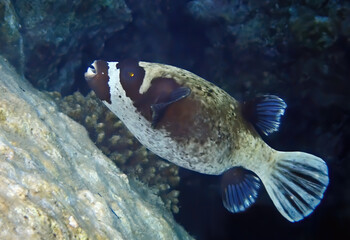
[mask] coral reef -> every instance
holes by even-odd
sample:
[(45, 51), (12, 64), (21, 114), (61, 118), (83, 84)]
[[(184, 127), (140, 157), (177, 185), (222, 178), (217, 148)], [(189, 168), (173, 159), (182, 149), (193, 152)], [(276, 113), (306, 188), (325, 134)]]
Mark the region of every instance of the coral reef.
[(193, 239), (174, 220), (172, 214), (167, 210), (159, 197), (151, 190), (139, 182), (132, 181), (123, 173), (101, 152), (89, 138), (85, 129), (66, 115), (58, 111), (55, 103), (47, 95), (36, 90), (25, 80), (21, 77), (0, 57), (0, 217), (0, 239)]
[(81, 93), (77, 92), (62, 99), (58, 92), (49, 93), (59, 105), (60, 110), (81, 124), (86, 127), (93, 142), (127, 175), (137, 179), (151, 187), (162, 199), (168, 209), (175, 213), (179, 212), (178, 201), (179, 191), (175, 189), (179, 185), (180, 178), (178, 175), (178, 167), (171, 163), (164, 161), (149, 151), (139, 143), (116, 116), (96, 97), (94, 92), (90, 92), (85, 98)]

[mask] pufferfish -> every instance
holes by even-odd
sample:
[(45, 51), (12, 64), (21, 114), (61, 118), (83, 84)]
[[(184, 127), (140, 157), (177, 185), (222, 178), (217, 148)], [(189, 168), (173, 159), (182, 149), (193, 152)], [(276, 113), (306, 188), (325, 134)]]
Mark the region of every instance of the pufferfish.
[(285, 218), (292, 222), (299, 221), (310, 214), (320, 202), (329, 182), (327, 165), (321, 158), (302, 152), (284, 152), (273, 149), (262, 140), (260, 134), (268, 135), (278, 130), (281, 116), (285, 113), (286, 104), (282, 99), (273, 95), (264, 95), (247, 102), (239, 102), (217, 86), (188, 71), (172, 66), (129, 59), (120, 62), (94, 61), (85, 74), (88, 85), (94, 90), (99, 99), (121, 120), (140, 143), (157, 155), (177, 165), (203, 174), (222, 175), (222, 198), (224, 207), (232, 213), (241, 212), (250, 207), (257, 199), (259, 187), (263, 184), (277, 209)]

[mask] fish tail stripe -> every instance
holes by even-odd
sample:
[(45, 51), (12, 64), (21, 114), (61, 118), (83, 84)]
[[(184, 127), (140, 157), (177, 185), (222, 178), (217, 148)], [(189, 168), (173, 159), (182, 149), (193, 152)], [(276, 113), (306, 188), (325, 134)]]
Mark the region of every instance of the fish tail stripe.
[(262, 181), (268, 193), (279, 212), (287, 219), (292, 222), (300, 221), (301, 220), (313, 212), (321, 200), (329, 182), (327, 166), (323, 160), (313, 155), (301, 152), (279, 152), (275, 151), (275, 157), (276, 161), (270, 176), (263, 176)]
[[(280, 102), (275, 102), (274, 98), (273, 100), (269, 99), (270, 102), (263, 102), (257, 103), (257, 107), (260, 108), (269, 108), (273, 107), (280, 108), (278, 107), (282, 106), (284, 105)], [(262, 99), (262, 100), (266, 100), (266, 97), (265, 97), (263, 98)], [(266, 95), (269, 96), (271, 95)]]
[(261, 104), (257, 104), (257, 109), (266, 109), (277, 110), (284, 106), (284, 104), (280, 103), (270, 104), (272, 103), (267, 103), (263, 105)]
[(274, 115), (276, 115), (275, 112), (271, 111), (263, 111), (259, 114), (267, 116), (266, 117), (266, 118), (270, 117), (274, 119), (275, 119), (276, 116)]

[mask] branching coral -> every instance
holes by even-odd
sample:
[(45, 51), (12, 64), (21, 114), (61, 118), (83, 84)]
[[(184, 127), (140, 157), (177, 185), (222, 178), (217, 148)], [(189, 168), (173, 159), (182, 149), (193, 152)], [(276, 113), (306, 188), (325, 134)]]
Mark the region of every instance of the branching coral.
[(154, 189), (164, 202), (165, 206), (173, 212), (178, 213), (179, 209), (177, 205), (178, 201), (179, 191), (173, 188), (178, 185), (180, 178), (178, 175), (178, 167), (168, 162), (164, 161), (149, 151), (137, 141), (118, 118), (111, 112), (98, 100), (93, 92), (84, 97), (81, 93), (77, 92), (62, 99), (59, 93), (55, 92), (50, 94), (59, 105), (60, 110), (81, 124), (86, 127), (92, 140), (117, 166), (129, 176), (137, 179)]

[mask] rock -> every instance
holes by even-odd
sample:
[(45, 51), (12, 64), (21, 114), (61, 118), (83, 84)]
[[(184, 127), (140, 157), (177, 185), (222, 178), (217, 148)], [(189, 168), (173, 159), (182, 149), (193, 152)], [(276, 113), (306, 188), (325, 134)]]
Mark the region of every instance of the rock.
[(18, 76), (5, 60), (0, 57), (0, 239), (138, 239), (193, 239), (174, 220), (170, 212), (166, 210), (159, 197), (155, 195), (141, 183), (131, 181), (92, 143), (83, 127), (62, 113), (58, 112), (55, 103), (43, 93), (36, 90), (25, 80)]
[(10, 0), (0, 1), (0, 39), (2, 43), (0, 46), (0, 52), (10, 60), (10, 62), (16, 66), (18, 70), (22, 70), (25, 75), (34, 86), (41, 89), (60, 91), (62, 93), (70, 92), (74, 85), (74, 75), (78, 67), (82, 65), (83, 54), (81, 49), (88, 48), (93, 49), (94, 53), (98, 54), (103, 48), (105, 40), (116, 32), (123, 28), (132, 19), (130, 11), (123, 0), (110, 1), (106, 0), (90, 1), (92, 0), (81, 1), (61, 0), (63, 1), (43, 0), (36, 0), (30, 1), (20, 0), (12, 1)]
[(7, 58), (19, 71), (23, 72), (23, 40), (20, 31), (21, 26), (20, 25), (19, 20), (16, 14), (13, 6), (9, 0), (5, 0), (0, 2), (0, 41), (1, 43), (0, 48), (0, 52), (2, 52), (2, 55), (7, 57)]
[[(148, 150), (131, 134), (123, 123), (98, 99), (92, 90), (85, 98), (80, 92), (76, 92), (72, 95), (62, 98), (58, 92), (49, 92), (50, 96), (54, 99), (58, 106), (60, 111), (66, 114), (74, 120), (83, 125), (88, 132), (90, 138), (103, 153), (115, 163), (118, 168), (130, 178), (137, 179), (152, 189), (157, 191), (156, 194), (160, 196), (168, 209), (172, 210), (174, 213), (178, 213), (179, 209), (177, 205), (179, 201), (178, 197), (179, 193), (176, 189), (180, 181), (179, 170), (178, 166), (162, 159)], [(170, 194), (174, 192), (178, 194)]]

